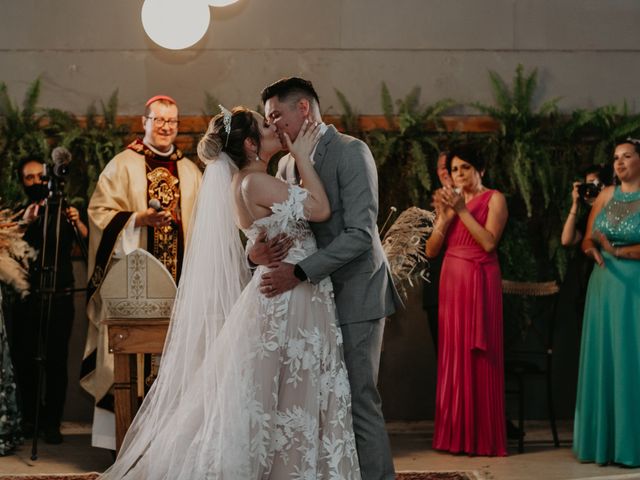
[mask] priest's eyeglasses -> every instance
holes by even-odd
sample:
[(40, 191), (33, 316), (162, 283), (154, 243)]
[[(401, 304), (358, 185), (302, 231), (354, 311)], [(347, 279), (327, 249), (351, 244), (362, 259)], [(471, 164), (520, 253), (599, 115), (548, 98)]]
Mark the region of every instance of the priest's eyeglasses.
[(144, 117), (152, 121), (154, 126), (158, 128), (161, 128), (165, 126), (165, 124), (172, 128), (176, 128), (179, 124), (179, 120), (175, 119), (165, 119), (158, 117), (153, 117), (148, 116)]

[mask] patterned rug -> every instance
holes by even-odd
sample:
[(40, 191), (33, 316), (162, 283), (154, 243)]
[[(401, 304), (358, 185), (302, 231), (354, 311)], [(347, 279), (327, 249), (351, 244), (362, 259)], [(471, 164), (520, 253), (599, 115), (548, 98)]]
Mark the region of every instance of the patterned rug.
[(12, 475), (0, 474), (0, 480), (92, 480), (97, 479), (98, 473), (88, 473), (86, 474), (43, 474), (33, 475), (29, 474), (17, 475)]
[(396, 480), (480, 480), (480, 477), (476, 473), (472, 472), (449, 471), (445, 472), (398, 472), (396, 475)]
[[(398, 480), (478, 480), (478, 476), (471, 472), (398, 472), (396, 478)], [(89, 473), (87, 474), (52, 474), (30, 475), (8, 475), (0, 474), (0, 480), (95, 480), (99, 473)]]

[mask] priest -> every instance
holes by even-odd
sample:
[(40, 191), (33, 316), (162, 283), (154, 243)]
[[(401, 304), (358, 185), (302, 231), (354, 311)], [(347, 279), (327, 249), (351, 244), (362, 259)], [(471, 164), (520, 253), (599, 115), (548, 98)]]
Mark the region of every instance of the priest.
[(155, 255), (178, 283), (186, 235), (201, 179), (201, 172), (194, 162), (185, 157), (174, 144), (178, 131), (178, 107), (174, 99), (165, 95), (158, 95), (148, 99), (142, 122), (145, 137), (134, 141), (107, 164), (100, 176), (88, 208), (90, 234), (88, 266), (88, 299), (87, 312), (89, 326), (81, 373), (81, 386), (95, 398), (92, 438), (92, 446), (115, 450), (115, 417), (113, 413), (113, 355), (108, 352), (106, 326), (102, 324), (103, 314), (100, 287), (112, 260), (123, 257), (137, 248), (143, 248)]

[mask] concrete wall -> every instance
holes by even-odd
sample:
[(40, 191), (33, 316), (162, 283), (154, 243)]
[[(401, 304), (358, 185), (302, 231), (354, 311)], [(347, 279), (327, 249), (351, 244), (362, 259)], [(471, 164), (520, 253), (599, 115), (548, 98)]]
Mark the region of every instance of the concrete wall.
[[(300, 75), (315, 81), (325, 110), (335, 114), (339, 110), (334, 88), (341, 90), (361, 114), (380, 114), (380, 83), (385, 80), (395, 98), (403, 96), (414, 86), (421, 85), (426, 104), (449, 96), (461, 102), (492, 102), (487, 72), (488, 68), (510, 79), (518, 63), (538, 68), (542, 85), (541, 100), (561, 96), (564, 110), (627, 101), (633, 111), (640, 111), (637, 92), (640, 75), (640, 3), (635, 0), (388, 0), (242, 0), (230, 8), (213, 10), (213, 23), (206, 37), (193, 48), (175, 53), (158, 48), (145, 36), (140, 19), (141, 0), (0, 0), (0, 81), (7, 83), (11, 97), (21, 101), (27, 85), (40, 75), (44, 83), (40, 105), (82, 114), (90, 103), (106, 98), (118, 87), (121, 114), (139, 114), (145, 99), (161, 91), (176, 97), (184, 114), (199, 114), (204, 107), (204, 91), (211, 92), (228, 106), (237, 104), (258, 105), (260, 89), (283, 75)], [(395, 316), (387, 328), (381, 368), (381, 388), (388, 418), (396, 419), (432, 418), (435, 386), (435, 358), (424, 312), (420, 306), (420, 291), (412, 291), (407, 309)], [(556, 382), (560, 390), (559, 417), (571, 419), (574, 399), (578, 329), (568, 325), (560, 333), (564, 346)], [(80, 420), (91, 418), (91, 402), (75, 383), (86, 330), (80, 295), (71, 352), (69, 400), (65, 414), (67, 419)], [(540, 406), (531, 416), (544, 414)]]
[(13, 97), (20, 100), (27, 85), (40, 74), (44, 82), (42, 105), (83, 113), (89, 103), (105, 98), (119, 87), (122, 114), (138, 114), (145, 99), (161, 90), (178, 98), (183, 113), (196, 114), (203, 108), (205, 91), (211, 92), (226, 104), (257, 105), (260, 88), (282, 76), (296, 74), (314, 80), (326, 110), (336, 111), (338, 104), (333, 88), (341, 89), (361, 114), (380, 114), (380, 84), (385, 80), (395, 98), (403, 96), (414, 86), (421, 86), (425, 103), (448, 97), (464, 102), (492, 102), (487, 72), (489, 68), (510, 79), (518, 62), (540, 71), (543, 98), (562, 97), (561, 107), (568, 109), (628, 101), (631, 108), (637, 112), (640, 38), (640, 4), (635, 0), (384, 0), (241, 0), (231, 7), (212, 9), (213, 22), (205, 38), (193, 48), (177, 52), (160, 49), (145, 36), (140, 19), (142, 0), (0, 0), (0, 81), (6, 81)]

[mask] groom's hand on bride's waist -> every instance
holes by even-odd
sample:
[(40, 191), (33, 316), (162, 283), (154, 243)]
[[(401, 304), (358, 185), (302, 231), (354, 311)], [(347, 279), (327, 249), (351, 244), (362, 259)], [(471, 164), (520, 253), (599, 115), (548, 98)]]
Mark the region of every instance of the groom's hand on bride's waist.
[(270, 298), (281, 294), (292, 289), (302, 281), (294, 274), (295, 265), (283, 262), (277, 262), (268, 265), (269, 271), (263, 274), (261, 278), (260, 288), (260, 292), (267, 297)]
[(255, 265), (270, 265), (285, 259), (289, 250), (293, 244), (292, 238), (283, 233), (277, 235), (271, 239), (267, 239), (267, 235), (266, 231), (262, 231), (248, 251), (248, 256), (251, 263)]

